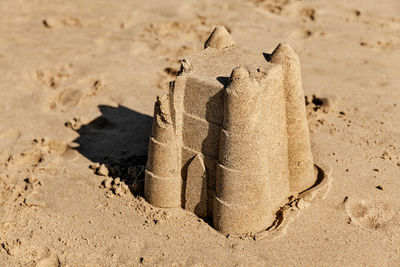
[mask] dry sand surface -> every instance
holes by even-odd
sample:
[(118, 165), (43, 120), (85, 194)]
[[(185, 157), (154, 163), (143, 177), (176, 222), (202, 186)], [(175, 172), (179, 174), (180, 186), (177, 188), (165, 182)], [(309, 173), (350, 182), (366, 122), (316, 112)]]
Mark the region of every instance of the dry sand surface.
[[(0, 258), (1, 266), (134, 266), (138, 265), (181, 266), (288, 266), (293, 265), (344, 266), (400, 266), (400, 87), (400, 4), (399, 0), (319, 1), (278, 0), (218, 1), (177, 1), (147, 0), (94, 1), (0, 0)], [(257, 240), (228, 237), (218, 233), (206, 222), (182, 210), (153, 208), (141, 197), (143, 173), (156, 95), (164, 94), (179, 69), (179, 60), (200, 51), (207, 37), (216, 25), (226, 25), (238, 45), (257, 51), (271, 52), (279, 42), (288, 41), (300, 56), (314, 159), (316, 163), (331, 169), (332, 185), (327, 195), (299, 212), (297, 216), (278, 236)]]

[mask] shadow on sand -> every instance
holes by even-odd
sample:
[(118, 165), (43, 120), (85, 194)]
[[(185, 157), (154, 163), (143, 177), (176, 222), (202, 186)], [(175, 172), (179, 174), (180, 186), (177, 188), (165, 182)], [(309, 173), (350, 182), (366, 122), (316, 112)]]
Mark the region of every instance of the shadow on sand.
[[(89, 123), (76, 130), (80, 136), (73, 141), (80, 145), (76, 149), (78, 152), (93, 162), (106, 165), (109, 171), (109, 176), (114, 178), (118, 177), (130, 187), (133, 194), (143, 194), (142, 185), (144, 178), (144, 167), (146, 163), (149, 138), (151, 133), (152, 121), (152, 117), (145, 115), (122, 106), (114, 107), (103, 105), (99, 105), (101, 115)], [(131, 187), (134, 184), (140, 184), (135, 188)]]

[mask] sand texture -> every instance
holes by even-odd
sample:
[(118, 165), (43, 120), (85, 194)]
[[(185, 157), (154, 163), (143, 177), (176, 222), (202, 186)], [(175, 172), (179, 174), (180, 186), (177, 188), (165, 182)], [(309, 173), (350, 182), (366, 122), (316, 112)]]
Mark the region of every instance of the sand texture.
[[(400, 266), (400, 74), (400, 2), (396, 0), (373, 1), (259, 0), (117, 1), (1, 0), (0, 7), (0, 266), (292, 266)], [(233, 38), (221, 44), (217, 37), (208, 40), (206, 50), (237, 46), (271, 55), (278, 43), (289, 43), (300, 59), (302, 83), (305, 96), (305, 110), (310, 131), (310, 143), (314, 164), (319, 167), (320, 187), (292, 199), (282, 208), (270, 234), (261, 233), (239, 237), (219, 233), (206, 221), (187, 210), (158, 208), (146, 202), (143, 196), (145, 171), (154, 113), (154, 102), (158, 95), (165, 95), (180, 69), (180, 60), (185, 59), (183, 69), (191, 69), (190, 58), (204, 50), (206, 40), (216, 25), (224, 25)], [(192, 160), (187, 172), (195, 176), (203, 176), (206, 158), (199, 155)], [(195, 209), (204, 191), (195, 191), (187, 209)], [(169, 120), (166, 112), (160, 112), (154, 119)], [(199, 180), (190, 180), (191, 188), (200, 188)], [(157, 107), (164, 111), (162, 96)], [(199, 213), (208, 212), (202, 205)]]

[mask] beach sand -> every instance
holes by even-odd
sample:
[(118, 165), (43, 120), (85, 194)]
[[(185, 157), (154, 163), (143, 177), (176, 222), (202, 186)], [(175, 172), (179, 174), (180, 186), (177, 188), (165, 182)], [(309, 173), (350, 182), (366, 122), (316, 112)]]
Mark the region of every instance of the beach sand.
[[(95, 1), (1, 0), (0, 5), (0, 260), (1, 266), (135, 266), (139, 265), (180, 266), (284, 266), (292, 265), (325, 266), (400, 266), (400, 52), (400, 2), (395, 0), (375, 1), (298, 1), (294, 0), (202, 1), (126, 1)], [(216, 25), (225, 25), (238, 45), (257, 51), (269, 53), (281, 42), (289, 42), (300, 58), (313, 156), (316, 164), (330, 171), (331, 185), (325, 197), (314, 201), (305, 209), (300, 209), (289, 223), (272, 238), (239, 238), (222, 235), (201, 219), (181, 209), (159, 209), (151, 206), (141, 196), (154, 103), (157, 95), (165, 94), (179, 69), (179, 60), (201, 51), (207, 38)]]

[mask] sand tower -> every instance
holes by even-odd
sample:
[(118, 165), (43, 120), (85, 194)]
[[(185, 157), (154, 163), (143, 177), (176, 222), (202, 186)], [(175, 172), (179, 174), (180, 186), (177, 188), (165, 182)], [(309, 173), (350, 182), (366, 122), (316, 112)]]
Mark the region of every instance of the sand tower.
[(176, 79), (171, 85), (168, 94), (157, 98), (155, 107), (152, 134), (150, 139), (145, 182), (145, 199), (157, 207), (181, 207), (190, 211), (203, 218), (212, 218), (214, 228), (224, 233), (235, 234), (253, 233), (264, 230), (275, 221), (277, 211), (288, 202), (288, 198), (310, 188), (316, 181), (310, 143), (301, 78), (299, 58), (288, 44), (281, 44), (270, 54), (255, 52), (237, 46), (224, 27), (217, 27), (205, 43), (205, 49), (197, 55), (182, 61), (181, 70)]

